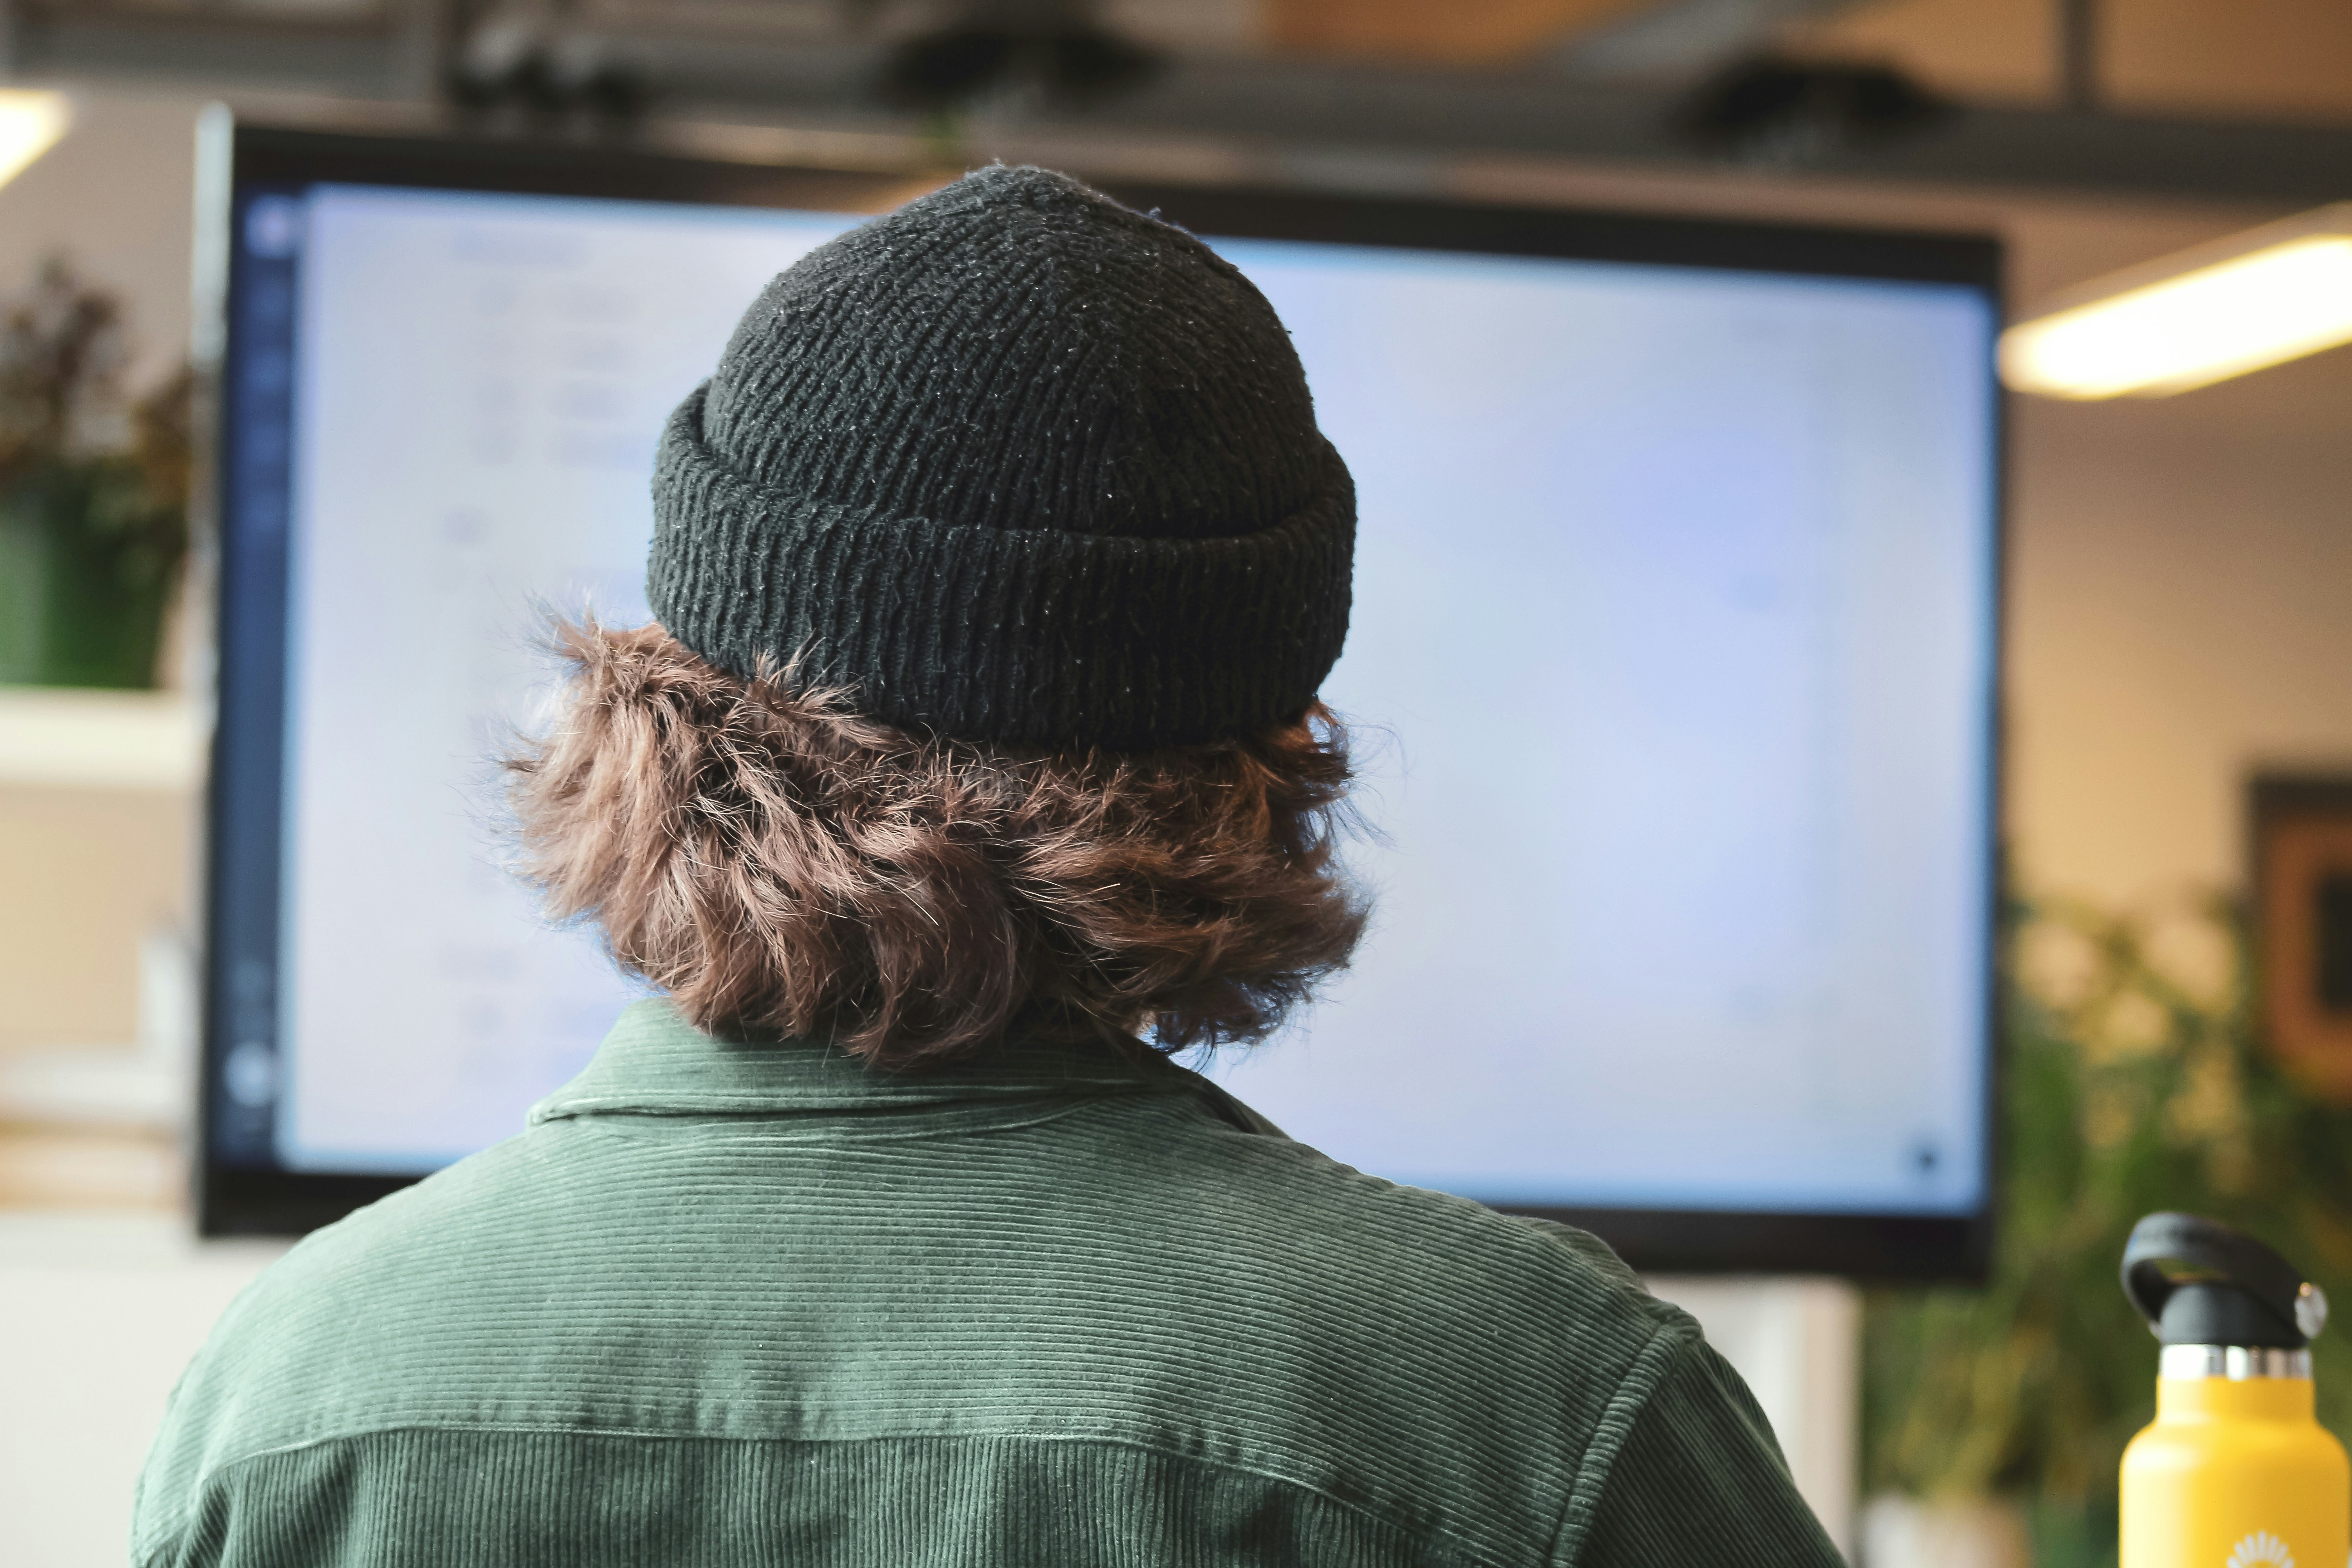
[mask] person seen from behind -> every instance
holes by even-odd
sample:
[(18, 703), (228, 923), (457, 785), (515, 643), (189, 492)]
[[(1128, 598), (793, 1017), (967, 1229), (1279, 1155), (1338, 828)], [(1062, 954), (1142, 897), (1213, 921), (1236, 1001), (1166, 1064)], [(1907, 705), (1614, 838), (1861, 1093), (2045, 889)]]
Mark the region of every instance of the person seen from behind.
[[(1317, 698), (1346, 632), (1356, 502), (1281, 322), (1243, 275), (1187, 233), (1049, 172), (993, 166), (818, 247), (770, 284), (662, 437), (646, 627), (565, 625), (566, 711), (511, 770), (521, 844), (551, 913), (597, 923), (616, 959), (662, 994), (628, 1007), (590, 1066), (509, 1140), (310, 1237), (236, 1302), (180, 1384), (142, 1480), (133, 1534), (137, 1568), (670, 1564), (991, 1568), (1093, 1565), (1831, 1566), (1838, 1563), (1747, 1391), (1684, 1313), (1656, 1300), (1591, 1236), (1358, 1173), (1289, 1139), (1171, 1055), (1262, 1040), (1351, 955), (1367, 914), (1333, 854), (1350, 772), (1344, 731)], [(1424, 1071), (1442, 1080), (1450, 1043), (1430, 1039)]]

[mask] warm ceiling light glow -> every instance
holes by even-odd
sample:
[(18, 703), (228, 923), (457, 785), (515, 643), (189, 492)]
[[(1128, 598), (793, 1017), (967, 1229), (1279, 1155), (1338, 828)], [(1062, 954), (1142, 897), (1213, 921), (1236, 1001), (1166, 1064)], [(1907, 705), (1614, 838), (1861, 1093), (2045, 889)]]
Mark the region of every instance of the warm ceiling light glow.
[(2058, 310), (2009, 330), (2000, 340), (2000, 365), (2005, 383), (2020, 391), (2078, 399), (2172, 395), (2352, 341), (2352, 204), (2338, 205), (2154, 263), (2070, 292)]
[(0, 89), (0, 187), (45, 153), (64, 134), (70, 116), (66, 94), (54, 91)]

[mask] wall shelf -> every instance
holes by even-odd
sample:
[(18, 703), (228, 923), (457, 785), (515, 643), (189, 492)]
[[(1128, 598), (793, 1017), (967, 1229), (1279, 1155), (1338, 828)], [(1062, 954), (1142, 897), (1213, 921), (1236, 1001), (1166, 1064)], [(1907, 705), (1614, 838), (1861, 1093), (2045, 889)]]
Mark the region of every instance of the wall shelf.
[(97, 788), (184, 793), (196, 789), (204, 775), (210, 722), (199, 705), (183, 693), (0, 687), (0, 786)]

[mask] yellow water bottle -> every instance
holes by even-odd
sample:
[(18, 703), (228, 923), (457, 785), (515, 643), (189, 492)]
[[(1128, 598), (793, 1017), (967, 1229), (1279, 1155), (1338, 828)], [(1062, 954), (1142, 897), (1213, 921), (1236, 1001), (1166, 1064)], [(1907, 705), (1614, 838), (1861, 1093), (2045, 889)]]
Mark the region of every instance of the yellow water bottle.
[(2129, 1237), (2122, 1267), (2125, 1289), (2161, 1342), (2157, 1419), (2133, 1439), (2122, 1462), (2120, 1568), (2338, 1568), (2352, 1559), (2352, 1470), (2342, 1445), (2315, 1422), (2309, 1343), (2326, 1321), (2326, 1296), (2269, 1247), (2216, 1222), (2184, 1214), (2154, 1214), (2141, 1220)]

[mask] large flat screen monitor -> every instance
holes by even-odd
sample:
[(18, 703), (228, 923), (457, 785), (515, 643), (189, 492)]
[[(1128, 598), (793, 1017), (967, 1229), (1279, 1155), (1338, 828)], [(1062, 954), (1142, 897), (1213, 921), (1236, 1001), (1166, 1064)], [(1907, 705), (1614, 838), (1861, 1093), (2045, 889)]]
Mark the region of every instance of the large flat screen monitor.
[[(1141, 188), (1112, 190), (1200, 233), (1256, 281), (1288, 325), (1361, 500), (1352, 626), (1326, 696), (1356, 728), (1370, 836), (1349, 851), (1378, 909), (1357, 963), (1286, 1036), (1207, 1068), (1293, 1134), (1369, 1173), (1590, 1225), (1643, 1267), (1965, 1273), (1982, 1254), (1989, 1202), (1999, 577), (1996, 247), (1985, 240), (1207, 188)], [(235, 133), (223, 375), (221, 702), (214, 789), (202, 1215), (210, 1230), (302, 1229), (520, 1130), (528, 1106), (581, 1068), (635, 987), (585, 931), (551, 929), (505, 868), (494, 758), (542, 713), (554, 672), (538, 637), (550, 610), (643, 620), (650, 462), (664, 416), (710, 368), (736, 318), (768, 278), (813, 247), (940, 177), (793, 170), (599, 151), (243, 129)]]

